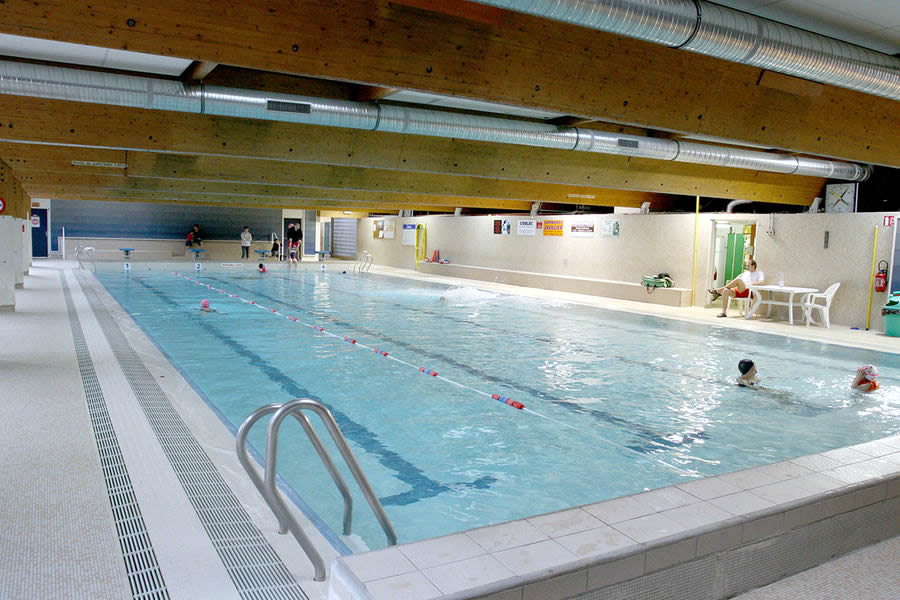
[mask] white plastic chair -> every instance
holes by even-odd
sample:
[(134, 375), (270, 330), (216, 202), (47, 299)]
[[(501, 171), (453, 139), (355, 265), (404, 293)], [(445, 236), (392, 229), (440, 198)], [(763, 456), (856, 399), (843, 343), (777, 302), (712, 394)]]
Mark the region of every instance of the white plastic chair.
[(750, 294), (745, 297), (729, 297), (728, 301), (729, 305), (725, 307), (726, 311), (730, 307), (730, 303), (732, 299), (738, 304), (741, 314), (746, 317), (750, 309), (753, 299), (754, 294), (758, 293), (751, 290)]
[[(826, 328), (830, 328), (830, 306), (834, 295), (840, 286), (840, 282), (830, 285), (823, 293), (811, 293), (804, 296), (801, 301), (801, 306), (803, 309), (806, 320), (807, 327), (811, 323), (820, 324), (813, 319), (812, 312), (815, 308), (822, 312), (823, 323)], [(824, 305), (817, 303), (817, 300), (824, 300)]]

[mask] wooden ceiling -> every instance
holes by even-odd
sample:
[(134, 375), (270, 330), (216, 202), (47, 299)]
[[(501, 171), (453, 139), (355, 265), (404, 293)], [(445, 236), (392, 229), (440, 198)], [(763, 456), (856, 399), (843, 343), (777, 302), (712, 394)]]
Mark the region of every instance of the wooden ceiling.
[[(353, 100), (389, 100), (392, 91), (407, 89), (564, 113), (557, 123), (654, 136), (713, 136), (809, 155), (900, 167), (900, 103), (586, 29), (454, 0), (269, 1), (265, 3), (199, 0), (187, 6), (181, 1), (130, 2), (93, 0), (88, 11), (80, 2), (0, 2), (0, 32), (192, 59), (182, 78), (225, 86)], [(614, 156), (394, 134), (0, 95), (0, 156), (31, 197), (385, 211), (405, 209), (452, 212), (456, 208), (525, 212), (533, 202), (606, 206), (640, 206), (645, 200), (660, 204), (677, 195), (736, 198), (805, 205), (822, 190), (823, 179)], [(116, 167), (91, 166), (83, 163), (114, 163)]]

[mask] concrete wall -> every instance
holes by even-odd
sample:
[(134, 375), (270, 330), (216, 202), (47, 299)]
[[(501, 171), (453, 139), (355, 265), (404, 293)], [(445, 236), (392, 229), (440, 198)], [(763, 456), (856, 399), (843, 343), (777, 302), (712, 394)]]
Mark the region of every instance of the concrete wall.
[[(757, 261), (771, 283), (778, 283), (778, 272), (784, 272), (785, 284), (813, 287), (823, 290), (834, 282), (840, 282), (841, 286), (835, 296), (830, 315), (833, 324), (865, 328), (870, 285), (875, 228), (879, 229), (876, 262), (881, 260), (892, 261), (891, 250), (896, 227), (882, 227), (884, 213), (822, 214), (792, 214), (774, 215), (774, 235), (767, 235), (768, 217), (761, 219), (758, 236)], [(872, 293), (871, 329), (883, 331), (881, 309), (889, 293)], [(824, 249), (824, 233), (829, 231), (829, 247)]]
[[(636, 284), (643, 275), (669, 272), (678, 288), (696, 289), (694, 304), (703, 306), (707, 299), (704, 292), (713, 278), (710, 250), (713, 239), (712, 221), (756, 222), (757, 230), (755, 256), (770, 281), (777, 282), (778, 273), (784, 271), (786, 284), (822, 289), (839, 280), (842, 285), (832, 304), (831, 319), (835, 325), (865, 327), (874, 229), (883, 223), (883, 213), (774, 215), (774, 235), (768, 235), (770, 215), (704, 213), (698, 218), (696, 284), (692, 280), (695, 214), (629, 214), (545, 217), (540, 220), (558, 218), (564, 221), (564, 236), (517, 236), (517, 221), (530, 218), (525, 215), (508, 217), (480, 216), (468, 217), (436, 216), (395, 219), (395, 239), (378, 239), (373, 236), (375, 218), (360, 219), (358, 231), (358, 251), (367, 250), (373, 254), (376, 264), (415, 269), (415, 247), (401, 245), (403, 223), (424, 223), (427, 228), (428, 257), (436, 249), (454, 265), (492, 271), (482, 279), (505, 280), (498, 272), (517, 271), (510, 283), (560, 289), (547, 281), (568, 278)], [(894, 228), (879, 227), (879, 246), (877, 260), (889, 260)], [(871, 329), (883, 330), (880, 309), (888, 295), (875, 293), (872, 300)], [(570, 226), (573, 222), (594, 222), (594, 237), (588, 238), (571, 237)], [(619, 237), (603, 238), (602, 221), (619, 220)], [(495, 219), (510, 219), (511, 235), (493, 234)], [(648, 296), (613, 295), (622, 298), (659, 302), (655, 293)], [(607, 295), (611, 286), (598, 284), (599, 295)], [(829, 249), (823, 249), (824, 231), (829, 231)], [(441, 273), (441, 266), (425, 266), (431, 272)]]

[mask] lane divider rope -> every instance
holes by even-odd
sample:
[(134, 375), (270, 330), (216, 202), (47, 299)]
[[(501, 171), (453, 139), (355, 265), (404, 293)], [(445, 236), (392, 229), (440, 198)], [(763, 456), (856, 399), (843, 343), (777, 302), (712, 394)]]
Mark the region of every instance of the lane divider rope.
[(370, 350), (383, 357), (412, 368), (424, 374), (447, 383), (493, 400), (498, 401), (508, 406), (553, 422), (605, 442), (613, 446), (639, 455), (644, 458), (650, 458), (656, 462), (685, 475), (696, 476), (696, 473), (683, 469), (657, 457), (644, 454), (628, 447), (583, 430), (525, 407), (523, 403), (497, 393), (491, 394), (439, 375), (435, 370), (424, 367), (420, 367), (391, 355), (387, 352), (364, 344), (355, 339), (348, 336), (341, 336), (325, 330), (323, 326), (304, 322), (293, 316), (280, 312), (276, 309), (263, 306), (253, 301), (231, 293), (178, 272), (172, 272), (173, 275), (213, 291), (230, 297), (246, 304), (252, 305), (302, 325), (310, 327), (318, 332), (356, 346)]

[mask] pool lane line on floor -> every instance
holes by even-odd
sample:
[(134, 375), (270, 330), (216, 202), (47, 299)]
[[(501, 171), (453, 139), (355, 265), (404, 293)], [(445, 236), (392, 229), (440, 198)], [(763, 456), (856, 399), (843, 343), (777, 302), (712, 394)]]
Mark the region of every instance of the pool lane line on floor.
[(301, 321), (297, 318), (278, 311), (277, 309), (267, 307), (250, 300), (177, 272), (171, 272), (175, 277), (180, 278), (250, 305), (255, 306), (267, 312), (284, 317), (290, 321), (312, 328), (316, 331), (337, 339), (375, 352), (379, 352), (381, 356), (412, 368), (420, 372), (458, 387), (463, 388), (490, 399), (497, 400), (512, 407), (548, 420), (586, 435), (594, 439), (598, 439), (610, 445), (652, 460), (683, 475), (697, 477), (697, 473), (678, 467), (657, 457), (614, 442), (596, 434), (590, 433), (537, 412), (499, 394), (491, 394), (441, 376), (434, 371), (425, 367), (420, 367), (392, 356), (388, 353), (361, 343), (357, 340), (348, 336), (341, 336), (327, 331), (321, 326)]

